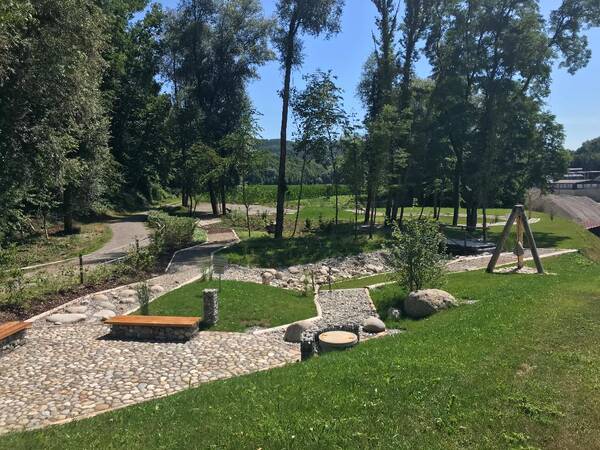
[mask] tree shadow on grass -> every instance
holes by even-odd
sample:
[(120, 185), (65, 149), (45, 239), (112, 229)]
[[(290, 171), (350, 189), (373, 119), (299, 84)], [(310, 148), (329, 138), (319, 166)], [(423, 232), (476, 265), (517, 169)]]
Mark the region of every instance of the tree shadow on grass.
[(258, 267), (288, 267), (294, 265), (314, 263), (332, 257), (345, 257), (359, 254), (366, 251), (373, 251), (382, 247), (387, 235), (385, 231), (378, 231), (374, 239), (369, 239), (367, 233), (360, 233), (355, 240), (352, 224), (341, 224), (336, 227), (332, 227), (331, 231), (316, 231), (297, 237), (278, 240), (268, 236), (255, 238), (246, 240), (232, 247), (225, 252), (230, 263)]

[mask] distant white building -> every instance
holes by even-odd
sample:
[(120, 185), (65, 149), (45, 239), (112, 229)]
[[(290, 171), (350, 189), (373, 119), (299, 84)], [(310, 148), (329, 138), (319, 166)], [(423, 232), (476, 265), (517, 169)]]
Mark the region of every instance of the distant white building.
[(600, 203), (600, 171), (586, 171), (580, 168), (571, 168), (563, 179), (553, 182), (551, 185), (553, 192), (558, 195), (563, 195), (582, 196), (589, 197)]

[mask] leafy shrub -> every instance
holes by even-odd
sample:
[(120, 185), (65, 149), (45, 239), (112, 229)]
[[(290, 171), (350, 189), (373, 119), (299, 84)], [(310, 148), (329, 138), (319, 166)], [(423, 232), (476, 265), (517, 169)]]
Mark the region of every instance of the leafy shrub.
[(145, 283), (141, 283), (135, 288), (140, 306), (140, 315), (148, 315), (149, 313), (150, 294), (150, 290), (147, 283), (143, 282)]
[(444, 235), (440, 232), (438, 224), (428, 220), (408, 220), (401, 229), (396, 226), (393, 231), (390, 247), (390, 262), (398, 273), (400, 285), (410, 291), (439, 286), (443, 283), (445, 276), (445, 251), (446, 243)]
[(155, 228), (155, 232), (153, 238), (153, 247), (157, 253), (164, 253), (191, 246), (195, 243), (194, 238), (203, 236), (195, 233), (196, 229), (196, 220), (193, 218), (171, 216), (163, 212), (153, 211), (148, 215), (148, 221), (151, 227)]

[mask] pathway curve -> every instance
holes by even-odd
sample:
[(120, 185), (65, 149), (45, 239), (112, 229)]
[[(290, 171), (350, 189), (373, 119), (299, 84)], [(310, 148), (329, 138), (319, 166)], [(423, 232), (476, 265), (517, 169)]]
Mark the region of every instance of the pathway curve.
[(125, 256), (131, 247), (135, 245), (136, 237), (139, 241), (140, 246), (148, 245), (149, 241), (148, 239), (150, 232), (146, 226), (147, 217), (147, 213), (134, 214), (121, 218), (114, 219), (108, 222), (109, 227), (111, 228), (112, 234), (111, 240), (98, 250), (88, 255), (84, 255), (84, 264), (96, 264), (116, 259)]

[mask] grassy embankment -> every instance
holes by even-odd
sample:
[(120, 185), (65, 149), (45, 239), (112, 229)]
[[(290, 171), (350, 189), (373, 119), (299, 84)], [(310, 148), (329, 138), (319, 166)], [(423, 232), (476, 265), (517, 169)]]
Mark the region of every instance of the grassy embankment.
[(474, 305), (459, 307), (426, 320), (407, 323), (408, 333), (362, 344), (353, 350), (262, 373), (211, 383), (170, 397), (141, 404), (79, 422), (0, 438), (1, 448), (185, 448), (191, 445), (200, 448), (407, 448), (450, 449), (477, 448), (598, 448), (600, 444), (600, 292), (599, 288), (600, 266), (577, 254), (548, 260), (547, 269), (557, 275), (537, 276), (487, 275), (481, 272), (451, 274), (447, 289), (457, 297), (478, 300)]
[[(257, 327), (267, 328), (285, 324), (315, 316), (316, 312), (312, 297), (306, 297), (296, 292), (258, 284), (232, 281), (222, 281), (219, 296), (219, 322), (209, 330), (213, 331), (229, 331), (242, 332), (250, 327)], [(149, 304), (149, 315), (198, 316), (203, 316), (203, 290), (209, 288), (218, 288), (219, 282), (215, 280), (194, 282), (162, 296)]]

